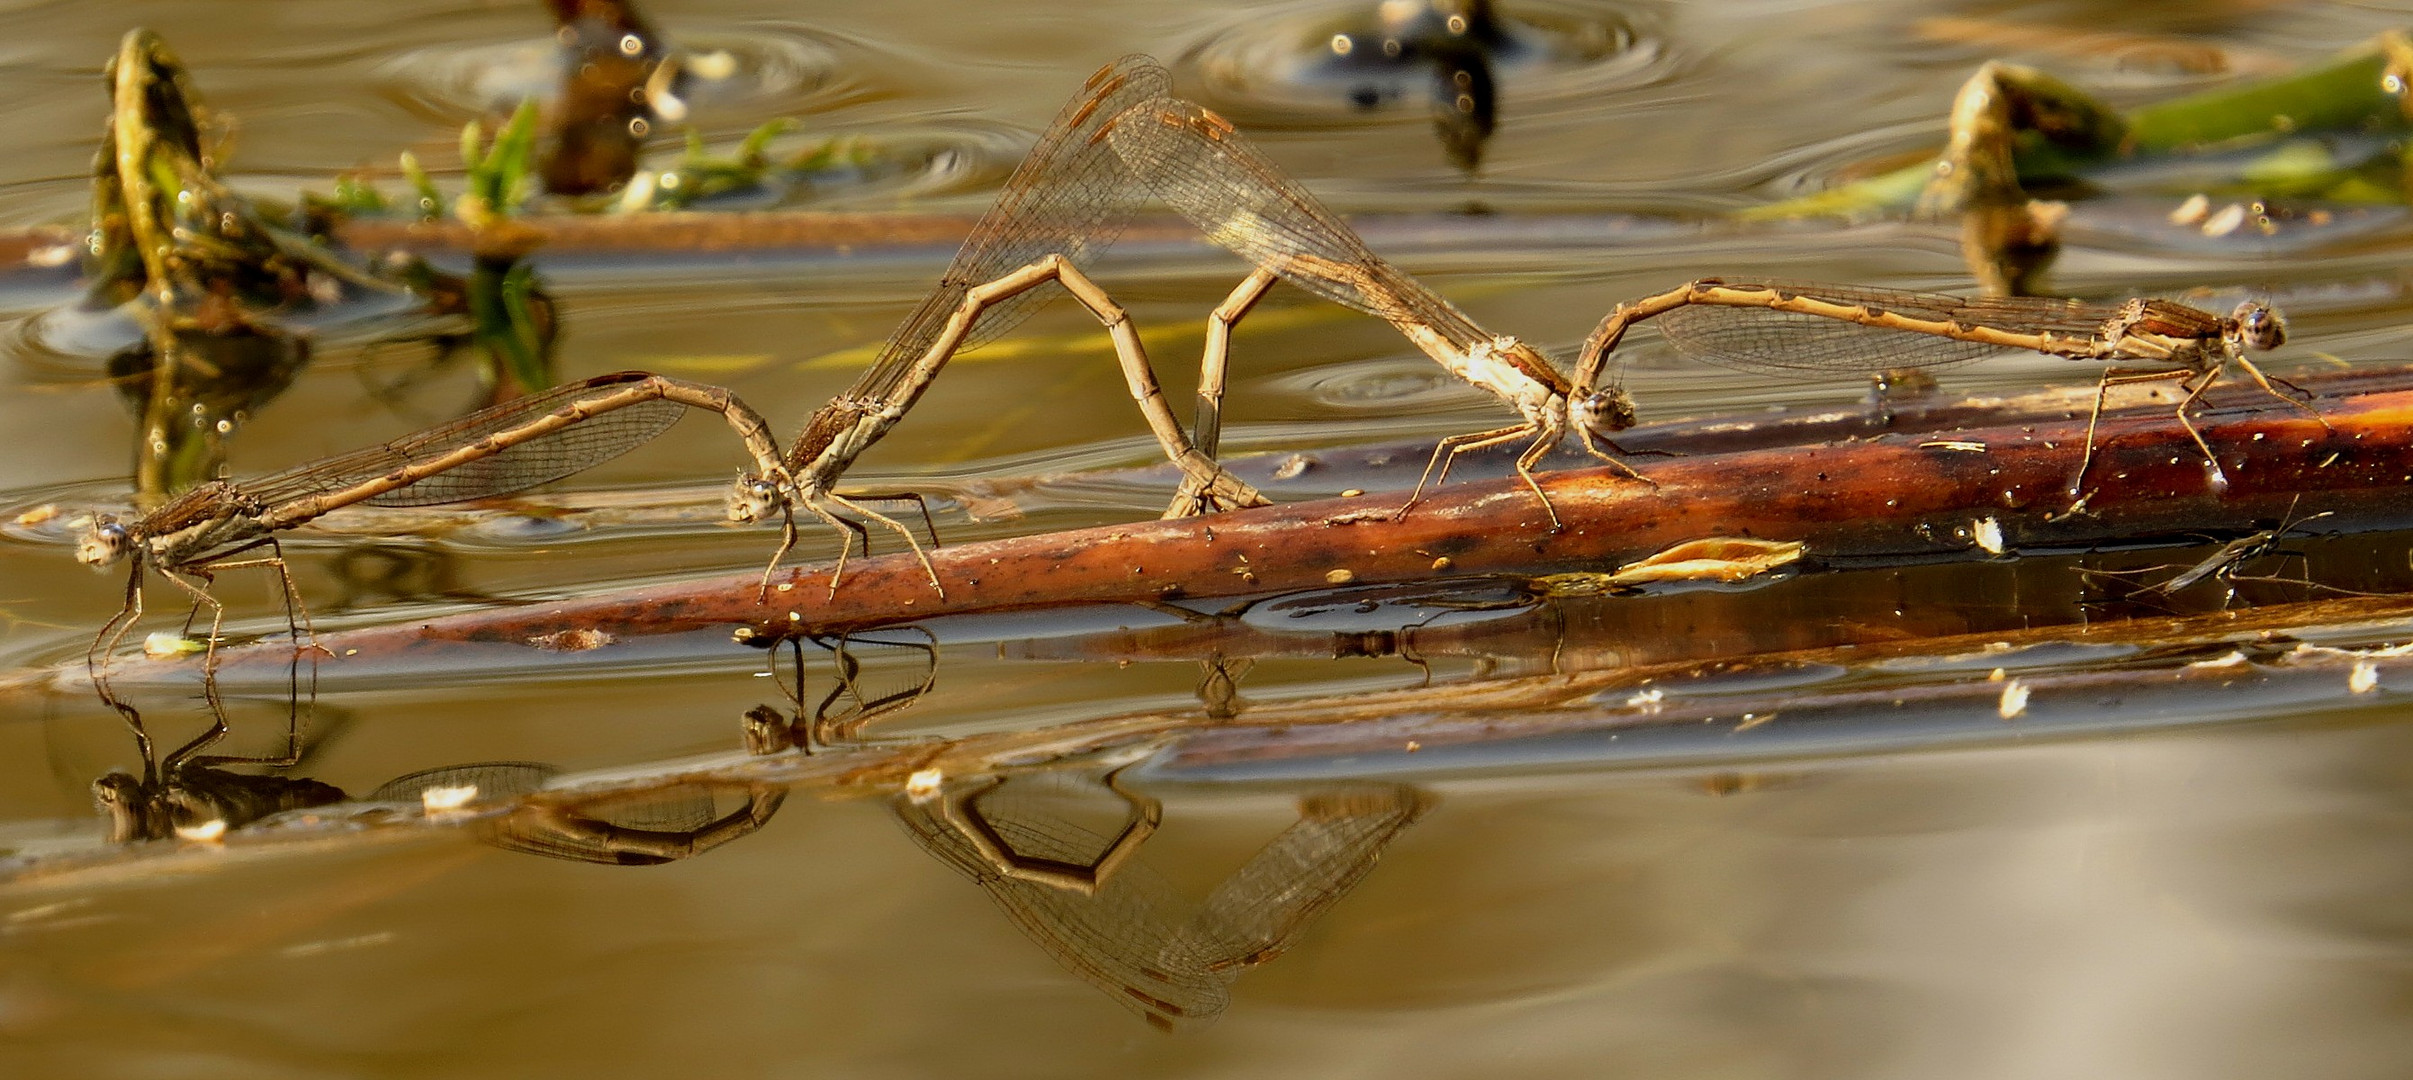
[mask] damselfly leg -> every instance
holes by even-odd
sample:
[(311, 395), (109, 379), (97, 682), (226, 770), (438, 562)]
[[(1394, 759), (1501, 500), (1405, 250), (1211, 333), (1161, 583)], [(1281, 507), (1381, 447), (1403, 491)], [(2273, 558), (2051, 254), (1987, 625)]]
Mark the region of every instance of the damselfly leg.
[[(1560, 524), (1555, 508), (1530, 470), (1570, 426), (1570, 386), (1538, 351), (1516, 339), (1491, 334), (1420, 282), (1380, 258), (1342, 221), (1249, 143), (1223, 118), (1191, 102), (1167, 97), (1130, 109), (1111, 125), (1109, 138), (1129, 169), (1212, 240), (1256, 264), (1256, 272), (1236, 289), (1211, 321), (1207, 362), (1202, 364), (1203, 432), (1220, 426), (1220, 406), (1230, 325), (1256, 303), (1271, 276), (1390, 323), (1428, 356), (1468, 382), (1497, 396), (1520, 413), (1521, 424), (1444, 440), (1401, 512), (1405, 514), (1460, 453), (1530, 438), (1534, 443), (1515, 460), (1518, 475), (1541, 502), (1555, 528)], [(1636, 475), (1586, 439), (1586, 450)]]

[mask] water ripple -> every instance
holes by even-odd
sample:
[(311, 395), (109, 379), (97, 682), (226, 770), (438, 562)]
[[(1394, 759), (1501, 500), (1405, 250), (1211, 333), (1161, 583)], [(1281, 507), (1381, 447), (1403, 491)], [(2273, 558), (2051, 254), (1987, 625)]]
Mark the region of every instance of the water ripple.
[[(1335, 36), (1369, 31), (1365, 5), (1316, 0), (1269, 14), (1255, 10), (1186, 51), (1180, 62), (1204, 83), (1207, 103), (1255, 127), (1305, 129), (1338, 127), (1358, 123), (1365, 114), (1413, 100), (1429, 76), (1413, 66), (1380, 67), (1335, 56)], [(1680, 69), (1677, 56), (1651, 22), (1636, 14), (1594, 4), (1547, 0), (1520, 4), (1498, 15), (1505, 40), (1487, 57), (1505, 88), (1502, 95), (1521, 111), (1580, 100), (1592, 105), (1600, 96), (1666, 82)], [(1397, 119), (1423, 121), (1421, 111), (1398, 110)]]

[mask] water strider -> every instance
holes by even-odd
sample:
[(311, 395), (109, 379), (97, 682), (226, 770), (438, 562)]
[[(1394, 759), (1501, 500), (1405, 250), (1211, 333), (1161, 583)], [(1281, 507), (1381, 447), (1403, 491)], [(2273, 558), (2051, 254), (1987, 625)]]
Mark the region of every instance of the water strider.
[(868, 544), (869, 530), (832, 512), (841, 508), (898, 533), (920, 559), (935, 589), (945, 593), (935, 570), (909, 528), (833, 490), (840, 476), (903, 417), (955, 355), (1004, 333), (1038, 310), (1039, 286), (1054, 280), (1106, 326), (1131, 391), (1159, 444), (1209, 506), (1261, 505), (1264, 499), (1194, 446), (1171, 412), (1127, 314), (1082, 271), (1119, 236), (1134, 204), (1131, 179), (1104, 137), (1106, 128), (1123, 111), (1162, 97), (1171, 83), (1164, 69), (1146, 56), (1130, 56), (1107, 65), (1065, 106), (974, 228), (935, 288), (897, 331), (855, 384), (811, 416), (778, 467), (741, 477), (729, 497), (732, 520), (757, 521), (778, 513), (786, 520), (782, 543), (765, 572), (765, 581), (797, 540), (792, 511), (799, 506), (843, 534), (838, 563), (830, 578), (833, 593), (855, 537)]
[(1595, 393), (1607, 358), (1633, 324), (1650, 319), (1680, 355), (1748, 371), (1789, 375), (1808, 373), (1865, 373), (1959, 363), (2007, 350), (2025, 350), (2074, 359), (2154, 365), (2165, 370), (2134, 372), (2106, 369), (2090, 414), (2084, 456), (2070, 490), (2080, 491), (2095, 448), (2095, 429), (2112, 385), (2177, 378), (2188, 391), (2174, 413), (2201, 450), (2217, 482), (2226, 483), (2219, 461), (2187, 413), (2229, 364), (2240, 366), (2270, 395), (2319, 417), (2304, 403), (2279, 391), (2245, 354), (2274, 348), (2286, 341), (2286, 320), (2268, 304), (2247, 300), (2225, 317), (2167, 300), (2138, 298), (2116, 303), (2040, 297), (1965, 297), (1851, 285), (1712, 278), (1617, 306), (1586, 339), (1575, 379), (1578, 396)]
[[(1588, 451), (1639, 479), (1639, 475), (1595, 445), (1595, 434), (1630, 426), (1631, 406), (1613, 389), (1592, 401), (1577, 401), (1570, 384), (1535, 348), (1515, 338), (1491, 334), (1429, 288), (1374, 254), (1355, 233), (1213, 111), (1169, 96), (1132, 109), (1114, 123), (1109, 137), (1131, 172), (1217, 243), (1256, 263), (1259, 269), (1234, 290), (1215, 315), (1225, 332), (1278, 279), (1391, 323), (1422, 351), (1453, 373), (1507, 402), (1521, 416), (1518, 424), (1442, 439), (1402, 513), (1414, 505), (1429, 482), (1445, 481), (1451, 463), (1460, 453), (1530, 439), (1516, 461), (1516, 472), (1541, 501), (1555, 528), (1559, 518), (1530, 470), (1572, 428)], [(1207, 364), (1202, 365), (1197, 447), (1210, 457), (1216, 452), (1224, 353), (1221, 341), (1211, 337)]]
[[(777, 466), (777, 445), (761, 416), (724, 389), (632, 371), (598, 376), (509, 402), (375, 446), (311, 462), (262, 477), (204, 483), (130, 523), (98, 514), (78, 544), (77, 560), (98, 570), (132, 557), (124, 605), (103, 627), (86, 657), (97, 681), (101, 658), (114, 651), (141, 614), (145, 569), (154, 570), (211, 611), (204, 682), (212, 673), (223, 608), (207, 589), (216, 571), (266, 565), (278, 571), (292, 630), (296, 594), (275, 534), (349, 505), (424, 506), (510, 494), (566, 477), (618, 456), (659, 435), (692, 407), (721, 413), (761, 467)], [(271, 553), (238, 560), (265, 547)]]

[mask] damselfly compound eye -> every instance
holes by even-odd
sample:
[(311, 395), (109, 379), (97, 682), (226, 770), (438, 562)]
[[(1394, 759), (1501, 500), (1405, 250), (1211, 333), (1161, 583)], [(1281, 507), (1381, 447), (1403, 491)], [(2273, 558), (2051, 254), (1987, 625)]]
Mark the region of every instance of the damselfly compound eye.
[(1618, 389), (1595, 391), (1577, 398), (1572, 409), (1575, 426), (1595, 432), (1609, 432), (1622, 431), (1633, 427), (1637, 421), (1635, 406), (1630, 396)]
[(79, 562), (97, 569), (104, 568), (123, 558), (132, 547), (132, 538), (128, 528), (112, 519), (104, 516), (96, 519), (78, 543), (76, 557)]
[(2243, 347), (2256, 350), (2269, 350), (2286, 342), (2286, 319), (2275, 309), (2261, 302), (2249, 301), (2240, 304), (2232, 314), (2238, 325), (2237, 334)]
[(778, 486), (766, 478), (742, 474), (728, 493), (726, 516), (732, 522), (753, 523), (771, 516), (785, 501)]

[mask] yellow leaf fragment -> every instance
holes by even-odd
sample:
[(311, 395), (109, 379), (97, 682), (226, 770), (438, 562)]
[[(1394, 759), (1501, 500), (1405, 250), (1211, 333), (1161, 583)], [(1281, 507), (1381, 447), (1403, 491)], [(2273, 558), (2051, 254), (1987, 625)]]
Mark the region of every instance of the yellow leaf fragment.
[(1719, 537), (1685, 542), (1624, 566), (1611, 574), (1577, 573), (1542, 576), (1533, 581), (1548, 596), (1594, 595), (1614, 588), (1661, 582), (1688, 581), (1732, 582), (1745, 580), (1799, 561), (1805, 549), (1800, 541), (1777, 542), (1752, 539)]

